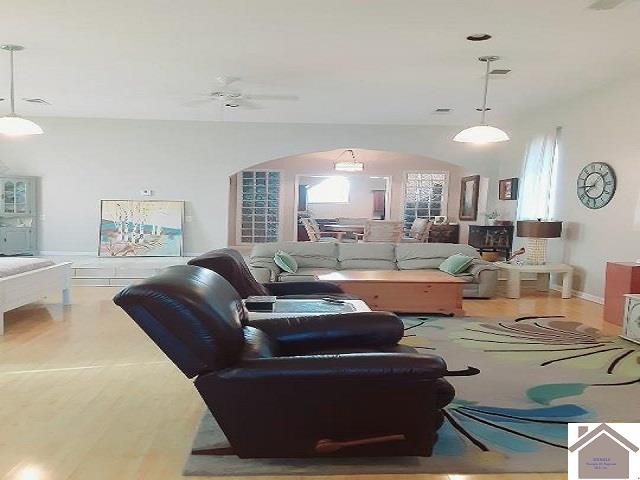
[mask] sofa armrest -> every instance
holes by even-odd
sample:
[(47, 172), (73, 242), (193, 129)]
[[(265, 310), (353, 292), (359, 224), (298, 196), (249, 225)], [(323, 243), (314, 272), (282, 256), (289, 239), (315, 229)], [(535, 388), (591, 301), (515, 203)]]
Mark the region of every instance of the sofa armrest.
[(283, 353), (290, 355), (331, 348), (364, 347), (374, 347), (396, 345), (404, 334), (404, 326), (401, 320), (394, 314), (387, 312), (357, 312), (353, 313), (266, 319), (252, 321), (250, 325), (263, 331), (276, 342)]
[(308, 282), (304, 281), (298, 282), (285, 282), (265, 283), (264, 286), (271, 294), (276, 296), (295, 295), (331, 294), (343, 293), (343, 290), (337, 285), (331, 282), (317, 281)]
[(273, 272), (269, 269), (265, 267), (256, 267), (250, 266), (249, 269), (254, 278), (260, 283), (264, 284), (270, 282), (275, 279), (274, 278)]
[(473, 276), (475, 281), (478, 281), (481, 273), (485, 271), (496, 271), (499, 269), (492, 263), (484, 260), (478, 259), (474, 259), (470, 266), (464, 273), (468, 274)]
[(480, 372), (471, 367), (461, 372), (449, 372), (445, 361), (438, 355), (386, 353), (356, 353), (354, 354), (302, 356), (296, 357), (277, 357), (245, 360), (231, 368), (216, 373), (220, 378), (254, 380), (306, 380), (326, 378), (330, 379), (359, 378), (370, 378), (406, 380), (434, 380), (448, 376), (471, 376)]
[(489, 269), (485, 269), (478, 273), (476, 282), (478, 286), (477, 298), (491, 298), (495, 297), (497, 293), (498, 279), (498, 270)]

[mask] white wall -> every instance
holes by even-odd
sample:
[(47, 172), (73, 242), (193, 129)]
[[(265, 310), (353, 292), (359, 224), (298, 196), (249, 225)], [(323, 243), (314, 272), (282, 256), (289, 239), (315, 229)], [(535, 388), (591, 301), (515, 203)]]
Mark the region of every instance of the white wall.
[[(520, 176), (526, 142), (536, 134), (558, 126), (563, 127), (559, 162), (557, 203), (554, 217), (564, 222), (563, 241), (550, 240), (551, 259), (567, 261), (578, 269), (576, 289), (600, 300), (604, 293), (604, 274), (607, 261), (633, 261), (640, 258), (640, 80), (636, 79), (608, 85), (564, 104), (519, 119), (512, 129), (512, 140), (501, 161), (500, 178)], [(601, 210), (590, 210), (582, 205), (576, 195), (576, 181), (579, 171), (587, 164), (596, 161), (606, 162), (614, 168), (618, 179), (617, 191), (611, 202)], [(499, 202), (499, 209), (513, 210), (515, 202)]]
[(355, 147), (410, 153), (427, 156), (460, 165), (470, 172), (495, 177), (498, 167), (496, 159), (501, 146), (480, 149), (450, 141), (458, 129), (452, 127), (220, 123), (89, 119), (38, 118), (45, 131), (44, 135), (26, 138), (0, 138), (0, 160), (12, 174), (41, 176), (40, 211), (44, 216), (40, 230), (40, 250), (50, 252), (97, 252), (97, 234), (100, 199), (140, 198), (140, 189), (149, 188), (155, 190), (155, 199), (186, 200), (186, 214), (194, 219), (185, 225), (185, 252), (196, 253), (227, 245), (227, 220), (229, 200), (229, 175), (264, 161), (300, 153), (332, 150), (336, 148)]

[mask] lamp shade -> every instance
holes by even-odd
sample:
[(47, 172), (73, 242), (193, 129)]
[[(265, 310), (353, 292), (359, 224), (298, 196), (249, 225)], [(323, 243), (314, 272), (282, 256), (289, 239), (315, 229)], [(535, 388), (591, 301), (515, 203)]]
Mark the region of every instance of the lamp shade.
[(480, 125), (472, 127), (463, 130), (456, 135), (453, 140), (457, 142), (468, 143), (481, 144), (501, 142), (510, 140), (506, 132), (498, 128), (487, 125)]
[(31, 121), (14, 114), (10, 114), (0, 118), (0, 134), (11, 136), (17, 136), (41, 134), (43, 133), (42, 128), (34, 122)]
[(533, 220), (529, 221), (517, 221), (517, 237), (540, 238), (560, 238), (562, 231), (562, 222), (558, 221), (546, 221)]
[(355, 172), (360, 172), (364, 170), (364, 164), (361, 162), (352, 161), (354, 162), (339, 162), (335, 163), (334, 167), (336, 171)]

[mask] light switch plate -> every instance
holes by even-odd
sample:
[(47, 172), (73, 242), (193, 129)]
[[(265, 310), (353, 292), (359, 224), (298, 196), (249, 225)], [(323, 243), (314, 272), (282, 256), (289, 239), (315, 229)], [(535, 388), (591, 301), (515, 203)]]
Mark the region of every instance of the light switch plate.
[(193, 218), (192, 216), (188, 215), (186, 216), (185, 217), (185, 222), (189, 223), (192, 222)]

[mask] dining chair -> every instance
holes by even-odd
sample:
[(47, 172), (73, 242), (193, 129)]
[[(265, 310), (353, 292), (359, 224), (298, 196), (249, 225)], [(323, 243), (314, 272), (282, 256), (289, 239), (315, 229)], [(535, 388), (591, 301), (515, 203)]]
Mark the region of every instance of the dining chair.
[(316, 242), (321, 241), (336, 241), (340, 242), (345, 232), (321, 232), (318, 223), (312, 218), (306, 217), (302, 217), (301, 220), (304, 227), (308, 236), (310, 241)]
[(398, 243), (401, 241), (403, 232), (403, 221), (381, 220), (370, 220), (365, 223), (364, 235), (363, 233), (361, 242)]
[(402, 243), (423, 243), (427, 242), (432, 223), (429, 219), (425, 218), (415, 218), (411, 226), (408, 236), (402, 237)]

